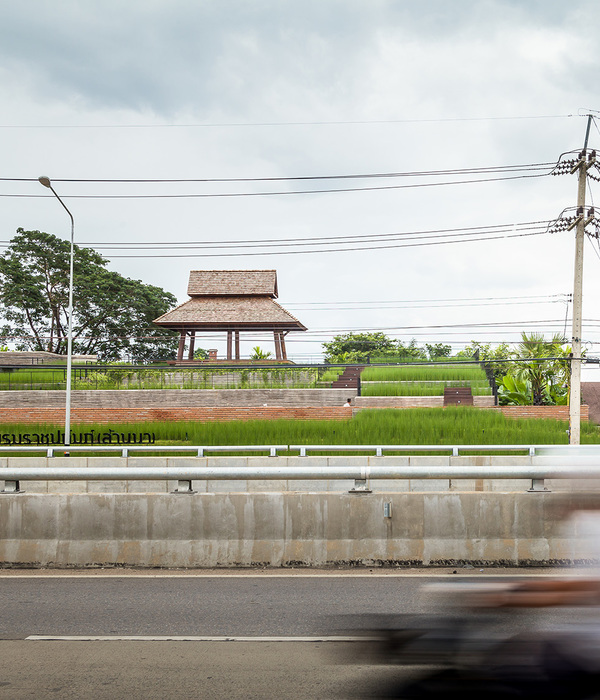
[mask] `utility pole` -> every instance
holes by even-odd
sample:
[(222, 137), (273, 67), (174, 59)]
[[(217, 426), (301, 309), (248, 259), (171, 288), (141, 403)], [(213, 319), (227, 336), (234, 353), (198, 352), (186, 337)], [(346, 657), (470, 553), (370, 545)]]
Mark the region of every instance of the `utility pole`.
[(577, 216), (568, 229), (576, 228), (573, 303), (571, 373), (569, 404), (569, 417), (570, 421), (569, 442), (573, 445), (580, 445), (581, 399), (581, 374), (582, 360), (581, 356), (582, 340), (582, 305), (583, 259), (585, 232), (585, 227), (593, 218), (593, 211), (587, 219), (585, 213), (585, 199), (588, 169), (595, 163), (595, 151), (591, 153), (589, 159), (586, 154), (592, 117), (588, 114), (588, 119), (584, 146), (577, 163), (571, 170), (572, 175), (579, 170), (578, 183)]

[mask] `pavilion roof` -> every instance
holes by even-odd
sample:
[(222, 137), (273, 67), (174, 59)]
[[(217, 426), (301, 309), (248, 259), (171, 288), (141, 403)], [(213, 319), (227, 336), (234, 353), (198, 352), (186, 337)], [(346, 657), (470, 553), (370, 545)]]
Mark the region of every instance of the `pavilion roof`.
[(177, 307), (154, 320), (156, 325), (185, 329), (229, 330), (233, 329), (274, 330), (307, 330), (304, 325), (269, 296), (250, 296), (214, 295), (212, 296), (195, 296)]
[(239, 295), (250, 296), (265, 295), (275, 299), (278, 295), (276, 270), (191, 270), (188, 285), (188, 295), (192, 297), (205, 296), (218, 296)]

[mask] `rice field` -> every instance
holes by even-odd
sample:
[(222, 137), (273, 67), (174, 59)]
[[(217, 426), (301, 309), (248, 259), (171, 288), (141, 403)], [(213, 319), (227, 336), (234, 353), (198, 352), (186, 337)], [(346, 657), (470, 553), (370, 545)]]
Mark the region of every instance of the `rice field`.
[(385, 367), (367, 367), (361, 374), (361, 381), (417, 381), (421, 382), (434, 381), (487, 381), (485, 372), (480, 365), (434, 364), (436, 365), (425, 365)]
[(485, 383), (473, 382), (447, 381), (449, 382), (386, 382), (382, 383), (374, 382), (365, 383), (361, 382), (361, 395), (366, 396), (443, 396), (445, 387), (470, 386), (472, 395), (491, 395), (492, 391), (487, 380)]
[[(363, 410), (352, 419), (345, 421), (308, 421), (288, 420), (211, 423), (184, 422), (172, 423), (137, 423), (112, 425), (113, 430), (124, 433), (152, 433), (157, 444), (174, 445), (253, 445), (264, 444), (299, 445), (388, 444), (450, 445), (456, 444), (567, 444), (567, 422), (552, 420), (526, 419), (517, 420), (504, 417), (500, 412), (467, 407), (446, 407), (448, 408), (390, 409)], [(63, 426), (1, 425), (0, 434), (46, 432), (59, 429)], [(581, 443), (600, 443), (600, 431), (597, 425), (585, 422), (581, 426)], [(93, 430), (100, 432), (108, 430), (108, 425), (73, 425), (75, 436)]]
[(484, 370), (478, 365), (435, 364), (430, 365), (391, 367), (370, 367), (364, 370), (361, 375), (361, 394), (365, 396), (443, 396), (445, 387), (460, 386), (470, 386), (473, 395), (491, 395), (492, 391)]
[[(74, 367), (72, 388), (76, 390), (177, 389), (327, 388), (343, 372), (343, 368), (309, 367), (247, 368), (224, 369), (218, 368), (132, 368), (124, 366), (108, 366), (104, 367)], [(20, 368), (0, 371), (0, 390), (64, 390), (66, 386), (66, 368)]]

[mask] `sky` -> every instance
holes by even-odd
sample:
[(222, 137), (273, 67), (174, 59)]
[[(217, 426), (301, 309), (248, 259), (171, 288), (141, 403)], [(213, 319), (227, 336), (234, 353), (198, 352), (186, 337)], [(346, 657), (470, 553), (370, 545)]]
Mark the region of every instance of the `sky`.
[[(546, 224), (577, 203), (577, 175), (549, 175), (561, 154), (583, 148), (588, 113), (599, 117), (590, 124), (589, 148), (600, 147), (600, 100), (596, 93), (600, 48), (591, 30), (600, 20), (600, 5), (593, 0), (282, 0), (104, 0), (100, 2), (31, 0), (3, 5), (0, 26), (0, 221), (3, 247), (20, 227), (69, 238), (69, 219), (57, 200), (36, 181), (41, 174), (49, 177), (75, 218), (75, 243), (93, 246), (110, 260), (109, 269), (170, 291), (184, 303), (190, 269), (277, 269), (280, 301), (309, 331), (288, 336), (288, 354), (297, 361), (319, 361), (322, 341), (345, 331), (380, 330), (403, 341), (444, 342), (458, 349), (471, 342), (518, 342), (521, 331), (570, 334), (575, 232), (546, 233)], [(600, 355), (600, 254), (596, 241), (585, 241), (583, 339), (590, 355)], [(243, 356), (255, 345), (274, 352), (272, 338), (241, 334)], [(225, 337), (202, 337), (196, 345), (225, 351)], [(586, 204), (600, 196), (599, 185), (591, 180)], [(600, 380), (600, 369), (594, 368), (589, 379)], [(160, 180), (164, 182), (118, 182), (114, 180)]]

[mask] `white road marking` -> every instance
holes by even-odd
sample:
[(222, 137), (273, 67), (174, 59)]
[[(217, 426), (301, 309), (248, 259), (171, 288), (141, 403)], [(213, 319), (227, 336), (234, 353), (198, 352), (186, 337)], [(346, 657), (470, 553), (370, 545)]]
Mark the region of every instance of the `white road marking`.
[(174, 635), (166, 636), (120, 635), (101, 636), (87, 635), (66, 636), (60, 635), (30, 635), (24, 639), (30, 641), (137, 641), (148, 642), (157, 641), (161, 642), (172, 641), (217, 642), (298, 642), (306, 643), (325, 642), (349, 642), (376, 641), (378, 637), (360, 636), (322, 636), (310, 637), (288, 636), (254, 636), (250, 637), (234, 636), (178, 636)]
[(305, 572), (273, 573), (211, 573), (207, 572), (189, 573), (172, 573), (142, 574), (127, 572), (104, 573), (100, 574), (90, 573), (55, 574), (40, 573), (20, 574), (0, 574), (0, 579), (75, 579), (79, 578), (92, 579), (119, 578), (139, 579), (182, 578), (337, 578), (378, 578), (441, 578), (470, 577), (474, 578), (499, 577), (554, 577), (564, 575), (582, 575), (589, 574), (589, 570), (563, 569), (550, 569), (542, 571), (508, 571), (504, 570), (468, 571), (457, 569), (455, 575), (450, 571), (436, 571), (415, 573), (404, 571), (396, 571), (360, 573), (352, 572), (318, 573)]

